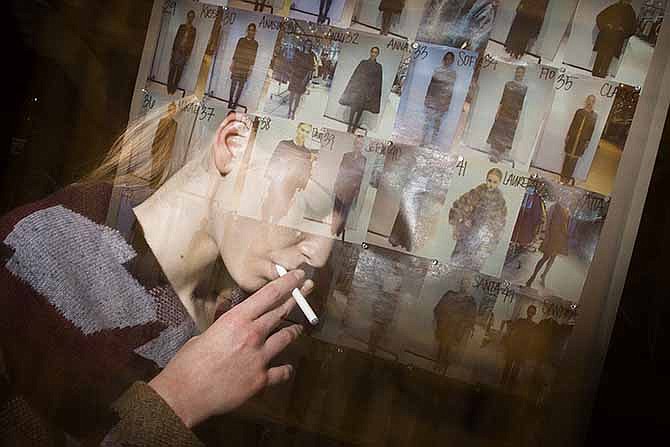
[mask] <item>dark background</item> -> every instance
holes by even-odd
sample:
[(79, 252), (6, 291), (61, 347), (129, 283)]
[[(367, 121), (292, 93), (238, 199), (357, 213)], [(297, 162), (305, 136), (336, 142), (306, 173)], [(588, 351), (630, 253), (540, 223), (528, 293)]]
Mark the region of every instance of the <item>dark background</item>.
[[(151, 8), (152, 0), (13, 0), (9, 2), (10, 18), (4, 29), (9, 32), (10, 52), (4, 60), (5, 90), (8, 124), (5, 129), (0, 157), (0, 213), (40, 198), (76, 180), (99, 161), (126, 124)], [(665, 439), (668, 422), (667, 382), (662, 376), (661, 365), (667, 363), (668, 342), (667, 329), (670, 295), (662, 279), (667, 276), (667, 256), (670, 251), (669, 171), (670, 121), (667, 121), (639, 232), (586, 440), (587, 446), (613, 440), (618, 445)]]

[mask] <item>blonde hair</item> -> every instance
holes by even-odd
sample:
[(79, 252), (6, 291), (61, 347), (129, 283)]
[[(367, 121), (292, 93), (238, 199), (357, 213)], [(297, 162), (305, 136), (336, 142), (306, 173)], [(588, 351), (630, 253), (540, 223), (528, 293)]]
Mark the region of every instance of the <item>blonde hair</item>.
[[(173, 171), (175, 161), (173, 155), (175, 141), (171, 136), (171, 132), (165, 126), (161, 127), (161, 121), (181, 112), (199, 101), (194, 94), (174, 102), (169, 102), (132, 121), (113, 143), (101, 163), (79, 181), (84, 184), (103, 183), (116, 183), (131, 188), (149, 187), (157, 188), (165, 182)], [(176, 112), (171, 111), (176, 108)]]

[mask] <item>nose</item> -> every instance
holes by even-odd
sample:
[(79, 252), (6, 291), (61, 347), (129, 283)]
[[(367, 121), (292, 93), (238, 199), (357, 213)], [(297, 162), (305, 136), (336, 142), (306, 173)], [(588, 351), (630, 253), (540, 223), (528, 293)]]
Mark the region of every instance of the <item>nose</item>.
[(308, 235), (304, 240), (299, 243), (299, 249), (309, 265), (318, 268), (325, 266), (333, 247), (334, 240), (326, 237), (313, 235)]
[(296, 244), (290, 247), (285, 248), (272, 253), (270, 257), (272, 261), (281, 265), (290, 270), (295, 269), (305, 264), (315, 268), (322, 268), (327, 262), (333, 247), (334, 240), (326, 237), (307, 234)]

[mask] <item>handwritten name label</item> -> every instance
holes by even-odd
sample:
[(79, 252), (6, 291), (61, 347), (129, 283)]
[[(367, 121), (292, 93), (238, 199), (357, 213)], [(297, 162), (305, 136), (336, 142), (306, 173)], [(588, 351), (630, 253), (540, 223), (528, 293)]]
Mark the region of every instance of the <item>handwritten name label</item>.
[(273, 16), (263, 16), (259, 23), (260, 27), (267, 30), (278, 31), (283, 28), (283, 20), (276, 18)]
[(412, 59), (415, 60), (422, 60), (426, 59), (429, 55), (429, 53), (428, 46), (426, 45), (419, 44), (415, 42), (412, 46)]
[(602, 197), (589, 194), (585, 194), (579, 203), (578, 209), (585, 210), (602, 213), (607, 209), (608, 203), (608, 199)]
[(199, 121), (205, 120), (209, 122), (215, 117), (215, 111), (214, 107), (209, 107), (204, 104), (200, 103), (189, 103), (184, 109), (185, 112), (193, 113)]
[(458, 55), (457, 64), (459, 66), (463, 66), (472, 67), (476, 64), (477, 58), (477, 56), (463, 51), (459, 51)]
[(619, 86), (618, 85), (614, 85), (608, 82), (606, 82), (601, 86), (600, 93), (601, 97), (611, 98), (615, 97), (619, 90)]
[(485, 69), (496, 71), (498, 64), (498, 60), (493, 56), (489, 54), (486, 54), (482, 63), (482, 68)]
[(561, 69), (556, 81), (554, 88), (558, 90), (570, 91), (574, 85), (574, 81), (578, 77), (574, 75), (567, 74), (565, 68)]
[(143, 111), (147, 111), (151, 110), (155, 107), (156, 103), (156, 99), (149, 92), (145, 91), (143, 95), (142, 106)]
[(539, 79), (544, 80), (552, 81), (556, 78), (557, 72), (557, 71), (558, 70), (547, 67), (541, 67), (541, 68), (538, 75)]
[(285, 24), (281, 24), (280, 27), (285, 27), (287, 34), (298, 36), (304, 36), (308, 38), (314, 38), (346, 44), (358, 45), (359, 43), (360, 33), (351, 31), (328, 27), (327, 31), (320, 34), (306, 33), (291, 20)]
[(201, 12), (200, 16), (201, 18), (210, 19), (215, 19), (217, 14), (218, 6), (214, 6), (205, 4), (202, 4)]
[(468, 162), (464, 159), (460, 157), (456, 166), (458, 170), (458, 176), (465, 176), (467, 171)]
[(259, 130), (270, 130), (272, 121), (273, 120), (269, 117), (258, 117), (258, 126)]
[(579, 309), (579, 305), (575, 303), (569, 304), (569, 305), (562, 303), (553, 302), (546, 299), (543, 303), (543, 314), (552, 316), (561, 319), (568, 319), (577, 315)]
[(394, 143), (390, 140), (385, 141), (381, 140), (374, 139), (370, 139), (365, 147), (365, 151), (371, 153), (376, 153), (382, 156), (384, 156), (390, 152), (391, 152), (395, 149)]
[(499, 281), (495, 279), (478, 275), (475, 279), (474, 288), (481, 290), (487, 293), (489, 297), (496, 298), (502, 294), (505, 299), (512, 299), (516, 296), (516, 292), (509, 281)]
[[(501, 180), (501, 185), (526, 189), (530, 187), (535, 187), (539, 189), (545, 187), (544, 184), (537, 179), (531, 177), (520, 175), (518, 172), (505, 170), (503, 173), (503, 177)], [(456, 173), (459, 177), (463, 177), (467, 175), (468, 167), (468, 161), (461, 157), (460, 156), (456, 166), (457, 171)]]
[(319, 128), (312, 128), (312, 138), (319, 141), (322, 147), (322, 148), (326, 148), (332, 151), (334, 146), (335, 138), (335, 134), (326, 128), (317, 129)]
[(393, 50), (395, 51), (408, 52), (412, 49), (408, 41), (406, 40), (390, 39), (385, 48)]

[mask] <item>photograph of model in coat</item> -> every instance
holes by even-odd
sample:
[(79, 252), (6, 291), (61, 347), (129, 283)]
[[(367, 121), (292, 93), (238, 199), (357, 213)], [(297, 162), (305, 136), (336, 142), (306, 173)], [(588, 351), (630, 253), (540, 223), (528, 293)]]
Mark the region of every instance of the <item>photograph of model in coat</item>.
[(323, 24), (329, 21), (329, 14), (332, 4), (333, 0), (320, 0), (319, 7), (319, 15), (317, 21), (318, 24)]
[(167, 92), (171, 95), (175, 93), (177, 89), (185, 67), (191, 55), (196, 39), (197, 31), (193, 23), (195, 19), (196, 15), (193, 10), (189, 10), (187, 14), (187, 22), (179, 26), (173, 45), (170, 63), (170, 67), (167, 84)]
[(487, 44), (495, 20), (497, 0), (427, 0), (421, 24), (418, 30), (417, 41), (427, 42), (475, 51), (483, 51)]
[(569, 247), (569, 226), (570, 216), (569, 211), (559, 200), (549, 209), (545, 232), (544, 239), (539, 249), (543, 254), (542, 258), (537, 263), (533, 273), (526, 283), (526, 287), (531, 287), (542, 267), (546, 264), (544, 271), (540, 277), (540, 283), (542, 287), (546, 287), (546, 278), (558, 255), (567, 256)]
[(392, 247), (400, 247), (409, 252), (415, 253), (425, 248), (433, 238), (437, 229), (446, 200), (447, 191), (452, 179), (452, 173), (449, 155), (443, 152), (427, 149), (411, 149), (406, 146), (398, 146), (397, 149), (413, 159), (407, 168), (409, 172), (401, 193), (399, 210), (396, 216), (388, 241)]
[(534, 359), (536, 355), (536, 347), (538, 335), (538, 324), (533, 319), (537, 313), (537, 306), (530, 304), (526, 310), (526, 317), (504, 322), (506, 326), (505, 334), (502, 339), (505, 356), (505, 363), (501, 379), (501, 385), (508, 388), (514, 386), (525, 363)]
[(435, 307), (433, 312), (434, 318), (434, 333), (437, 344), (437, 361), (434, 370), (439, 374), (445, 374), (449, 366), (454, 362), (458, 349), (464, 345), (473, 332), (477, 315), (477, 306), (473, 297), (463, 292), (450, 291), (445, 293)]
[(301, 99), (307, 90), (310, 81), (317, 66), (317, 59), (312, 49), (313, 43), (309, 39), (305, 41), (301, 50), (296, 50), (293, 56), (289, 61), (289, 83), (288, 87), (289, 93), (289, 98), (288, 119), (295, 119), (295, 115)]
[(525, 67), (520, 66), (516, 68), (514, 80), (508, 81), (505, 85), (496, 115), (495, 120), (488, 137), (487, 142), (491, 146), (490, 157), (491, 161), (496, 162), (500, 161), (507, 152), (511, 150), (524, 104), (528, 87), (523, 82), (525, 77), (526, 71)]
[(505, 46), (506, 52), (516, 59), (521, 58), (530, 47), (532, 43), (539, 35), (544, 22), (549, 0), (521, 0), (516, 10), (516, 14), (505, 42)]
[(595, 95), (590, 95), (586, 98), (584, 108), (580, 108), (575, 112), (566, 136), (564, 149), (565, 153), (563, 165), (561, 173), (561, 182), (572, 182), (576, 166), (588, 147), (593, 137), (598, 117), (597, 113), (594, 110), (596, 99)]
[(620, 58), (622, 54), (626, 40), (634, 34), (636, 29), (637, 19), (635, 11), (631, 5), (629, 0), (621, 0), (616, 3), (606, 8), (598, 14), (596, 22), (599, 32), (593, 49), (597, 53), (592, 72), (593, 76), (604, 78), (608, 75), (611, 62), (615, 57)]
[(405, 0), (381, 0), (378, 8), (382, 15), (382, 22), (380, 32), (381, 35), (388, 35), (391, 27), (394, 16), (400, 15), (404, 8), (405, 4)]
[(345, 231), (346, 223), (351, 209), (359, 195), (365, 171), (367, 160), (362, 152), (365, 145), (365, 138), (361, 136), (356, 136), (353, 146), (353, 151), (345, 153), (342, 158), (334, 186), (334, 192), (335, 196), (334, 203), (333, 216), (331, 224), (331, 234), (338, 236)]
[(305, 189), (310, 178), (315, 157), (315, 153), (306, 147), (306, 142), (312, 131), (312, 125), (305, 123), (300, 123), (297, 127), (295, 137), (291, 140), (283, 140), (278, 143), (267, 166), (265, 177), (269, 182), (267, 192), (262, 206), (261, 215), (263, 221), (274, 223), (278, 222), (288, 214), (296, 193)]
[(453, 226), (453, 238), (456, 242), (451, 258), (451, 263), (455, 266), (466, 268), (475, 271), (480, 271), (483, 265), (499, 243), (502, 232), (506, 225), (507, 209), (505, 198), (499, 188), (503, 175), (499, 169), (493, 168), (487, 172), (486, 182), (476, 187), (464, 194), (454, 202), (449, 212), (449, 224)]
[(429, 83), (424, 102), (425, 112), (422, 144), (429, 145), (437, 142), (444, 117), (448, 112), (451, 104), (454, 87), (458, 77), (457, 71), (454, 66), (455, 56), (453, 52), (449, 51), (443, 56), (442, 64), (435, 69)]
[(256, 32), (256, 24), (250, 23), (247, 27), (246, 35), (238, 40), (232, 59), (230, 67), (231, 77), (231, 82), (228, 107), (233, 110), (238, 106), (238, 102), (255, 63), (258, 49), (258, 43), (255, 38)]
[(350, 106), (350, 115), (348, 123), (348, 132), (352, 133), (358, 128), (363, 112), (366, 111), (376, 114), (380, 113), (383, 74), (382, 65), (377, 61), (380, 51), (379, 47), (371, 47), (369, 59), (360, 62), (354, 71), (339, 101), (341, 105)]

